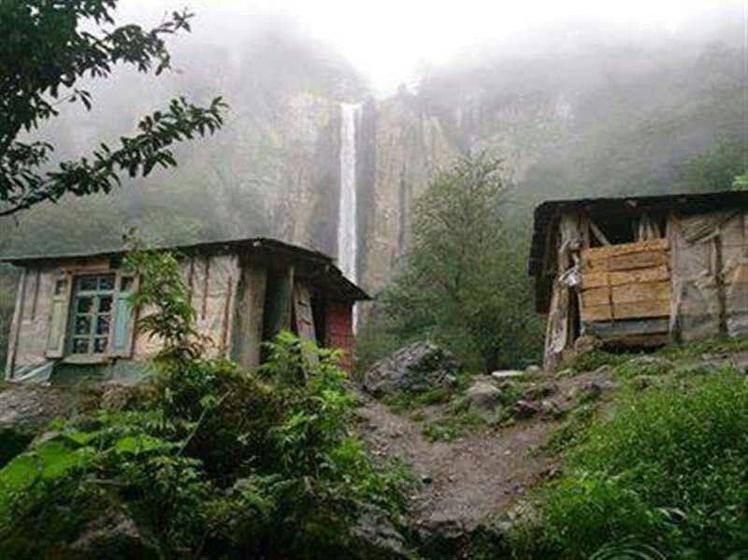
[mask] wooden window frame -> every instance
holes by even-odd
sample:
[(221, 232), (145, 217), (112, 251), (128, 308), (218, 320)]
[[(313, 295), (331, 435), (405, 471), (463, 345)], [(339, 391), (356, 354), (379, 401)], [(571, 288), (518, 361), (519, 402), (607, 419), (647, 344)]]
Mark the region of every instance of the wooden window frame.
[[(139, 279), (135, 275), (118, 270), (99, 266), (65, 270), (68, 280), (68, 297), (62, 361), (66, 363), (77, 364), (94, 364), (107, 363), (116, 358), (129, 358), (132, 352), (132, 345), (134, 338), (134, 327), (135, 311), (130, 318), (128, 347), (127, 352), (114, 353), (113, 346), (118, 309), (117, 302), (122, 292), (121, 288), (124, 280), (128, 278), (132, 279), (128, 292), (133, 293), (137, 288)], [(103, 353), (93, 353), (90, 348), (88, 353), (72, 353), (72, 343), (75, 336), (73, 332), (76, 314), (75, 309), (76, 298), (79, 292), (76, 288), (76, 284), (81, 277), (92, 276), (96, 277), (110, 275), (114, 277), (113, 290), (104, 292), (113, 298), (112, 299), (107, 337), (107, 347)], [(97, 338), (95, 334), (95, 321), (99, 314), (93, 312), (94, 323), (91, 327), (92, 332), (87, 336), (92, 343)], [(105, 293), (97, 290), (90, 293), (94, 294)]]

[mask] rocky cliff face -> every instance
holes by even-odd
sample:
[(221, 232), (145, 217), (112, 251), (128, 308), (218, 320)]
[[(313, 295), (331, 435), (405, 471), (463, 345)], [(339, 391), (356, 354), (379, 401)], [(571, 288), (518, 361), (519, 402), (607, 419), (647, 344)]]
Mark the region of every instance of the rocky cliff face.
[(416, 92), (401, 91), (387, 99), (367, 99), (367, 88), (355, 71), (334, 55), (299, 41), (270, 37), (236, 51), (216, 49), (182, 53), (183, 73), (150, 83), (112, 81), (96, 92), (96, 112), (62, 117), (51, 131), (69, 156), (100, 139), (131, 130), (133, 119), (159, 106), (171, 95), (185, 92), (200, 100), (222, 92), (232, 108), (225, 127), (212, 139), (178, 148), (179, 167), (101, 200), (71, 200), (53, 208), (41, 208), (23, 216), (21, 227), (1, 222), (3, 253), (49, 253), (117, 247), (122, 231), (135, 224), (144, 236), (170, 243), (256, 235), (270, 235), (336, 255), (340, 193), (341, 102), (362, 102), (356, 133), (356, 220), (358, 280), (373, 294), (389, 281), (408, 243), (413, 202), (436, 171), (467, 150), (486, 150), (504, 159), (506, 178), (522, 210), (511, 213), (527, 226), (530, 206), (543, 198), (628, 192), (659, 192), (675, 188), (678, 162), (709, 145), (719, 133), (740, 133), (742, 88), (741, 50), (722, 46), (652, 54), (652, 50), (568, 54), (524, 60), (486, 62), (468, 69), (444, 69), (426, 76)]

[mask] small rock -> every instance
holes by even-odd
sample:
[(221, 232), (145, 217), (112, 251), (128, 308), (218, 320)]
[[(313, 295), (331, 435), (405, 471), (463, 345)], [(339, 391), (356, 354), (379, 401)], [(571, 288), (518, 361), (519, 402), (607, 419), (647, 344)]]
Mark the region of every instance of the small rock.
[(522, 399), (516, 402), (514, 406), (514, 413), (517, 418), (529, 418), (536, 415), (540, 412), (540, 408), (536, 403)]
[(533, 384), (523, 395), (524, 400), (538, 400), (556, 393), (558, 390), (558, 386), (554, 383), (544, 383), (540, 384)]
[(488, 380), (479, 379), (472, 384), (467, 390), (465, 395), (471, 406), (479, 411), (492, 413), (496, 407), (500, 402), (502, 395), (502, 391)]
[(637, 376), (632, 383), (635, 389), (640, 390), (644, 390), (648, 388), (654, 384), (652, 376)]
[(502, 370), (498, 371), (491, 372), (491, 377), (497, 380), (501, 380), (514, 379), (524, 376), (525, 372), (518, 370)]
[(599, 398), (603, 391), (603, 387), (598, 383), (593, 381), (585, 384), (583, 388), (584, 393), (583, 398), (586, 400), (591, 400)]
[(542, 368), (536, 365), (529, 365), (525, 370), (525, 374), (530, 375), (537, 375), (542, 373), (543, 372)]
[(402, 559), (409, 558), (404, 538), (391, 522), (385, 510), (376, 506), (368, 505), (364, 514), (360, 516), (353, 530), (354, 535), (358, 537), (359, 541), (358, 545), (363, 557)]
[(604, 364), (596, 369), (593, 373), (596, 375), (600, 376), (607, 375), (611, 373), (613, 368), (608, 364)]
[(562, 473), (560, 466), (557, 464), (553, 464), (542, 470), (539, 474), (539, 478), (543, 480), (550, 480), (558, 477)]
[(588, 353), (599, 348), (603, 345), (602, 341), (598, 338), (594, 336), (590, 335), (582, 335), (575, 341), (574, 345), (574, 349), (577, 355)]
[(561, 417), (564, 413), (563, 409), (554, 401), (547, 400), (543, 400), (540, 405), (540, 409), (541, 415), (545, 418), (549, 418), (553, 419)]
[(132, 558), (153, 559), (157, 558), (157, 553), (146, 542), (140, 534), (134, 521), (123, 513), (114, 511), (106, 511), (95, 519), (86, 524), (77, 539), (69, 547), (74, 551), (88, 558)]

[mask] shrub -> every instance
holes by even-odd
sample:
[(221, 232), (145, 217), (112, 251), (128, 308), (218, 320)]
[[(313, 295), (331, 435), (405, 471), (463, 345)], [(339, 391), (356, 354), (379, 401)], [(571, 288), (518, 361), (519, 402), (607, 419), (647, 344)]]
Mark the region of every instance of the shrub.
[(76, 541), (102, 518), (122, 516), (137, 529), (139, 552), (128, 551), (127, 557), (275, 558), (366, 557), (371, 549), (363, 545), (359, 524), (374, 515), (396, 535), (403, 507), (401, 471), (376, 468), (351, 430), (355, 399), (346, 388), (346, 374), (336, 366), (339, 356), (283, 332), (268, 347), (268, 361), (258, 372), (243, 372), (227, 361), (201, 359), (201, 342), (191, 325), (191, 310), (180, 303), (185, 293), (175, 272), (176, 259), (142, 252), (135, 261), (143, 274), (152, 274), (135, 300), (155, 307), (160, 316), (147, 315), (145, 322), (154, 334), (169, 343), (156, 361), (160, 371), (129, 404), (118, 410), (103, 409), (62, 424), (54, 435), (38, 441), (0, 470), (0, 558), (70, 557)]
[(570, 453), (568, 474), (545, 489), (541, 525), (519, 537), (520, 547), (534, 557), (585, 558), (613, 542), (629, 539), (673, 557), (722, 558), (748, 551), (748, 404), (748, 382), (745, 377), (729, 370), (716, 375), (681, 380), (638, 396), (630, 395), (617, 414), (608, 420), (593, 424), (583, 445)]

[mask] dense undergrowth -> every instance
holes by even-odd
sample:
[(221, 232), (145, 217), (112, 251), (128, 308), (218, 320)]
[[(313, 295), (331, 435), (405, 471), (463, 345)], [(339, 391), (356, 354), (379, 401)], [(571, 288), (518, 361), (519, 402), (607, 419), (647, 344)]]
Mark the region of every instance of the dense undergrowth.
[[(690, 346), (667, 348), (657, 354), (658, 359), (644, 361), (624, 355), (614, 356), (614, 374), (624, 383), (611, 414), (596, 415), (592, 406), (585, 406), (581, 418), (571, 422), (576, 434), (561, 446), (565, 463), (564, 474), (541, 488), (537, 495), (538, 507), (512, 534), (514, 556), (520, 558), (723, 558), (740, 559), (748, 557), (748, 382), (744, 374), (727, 365), (718, 370), (686, 368), (685, 364), (706, 352), (721, 352), (745, 348), (745, 342), (711, 341)], [(660, 381), (644, 389), (635, 381), (644, 377)], [(584, 358), (598, 366), (606, 364), (603, 354)]]
[[(320, 350), (284, 332), (268, 347), (269, 359), (258, 371), (246, 372), (223, 360), (206, 359), (172, 255), (139, 252), (130, 263), (146, 278), (133, 302), (158, 313), (142, 323), (167, 342), (156, 363), (158, 375), (126, 396), (54, 425), (0, 470), (0, 559), (176, 558), (356, 558), (455, 557), (450, 547), (430, 538), (426, 550), (417, 530), (407, 526), (404, 492), (409, 479), (403, 469), (373, 463), (353, 430), (355, 401), (334, 352)], [(606, 399), (579, 399), (544, 451), (557, 456), (561, 474), (537, 487), (529, 500), (498, 533), (483, 529), (470, 534), (465, 558), (565, 559), (744, 559), (748, 552), (748, 380), (720, 357), (748, 347), (747, 341), (708, 341), (641, 356), (595, 352), (580, 359), (565, 375), (606, 365), (617, 388)], [(453, 392), (441, 389), (389, 403), (412, 416), (434, 406), (444, 408), (441, 421), (423, 420), (427, 438), (447, 440), (487, 425), (486, 419), (472, 418), (461, 396), (470, 378), (460, 377)], [(511, 402), (519, 395), (507, 390)]]
[(355, 399), (345, 385), (346, 376), (336, 365), (339, 356), (334, 352), (320, 350), (284, 332), (268, 347), (269, 359), (260, 370), (247, 374), (229, 362), (202, 358), (201, 343), (191, 325), (191, 308), (186, 302), (173, 256), (139, 253), (133, 265), (150, 275), (135, 300), (138, 304), (155, 306), (158, 316), (143, 321), (167, 343), (158, 360), (159, 376), (138, 388), (119, 406), (103, 406), (73, 420), (61, 421), (0, 470), (0, 558), (18, 559), (59, 558), (371, 558), (381, 554), (374, 543), (378, 527), (390, 528), (394, 536), (402, 520), (404, 475), (401, 470), (376, 468), (351, 430)]

